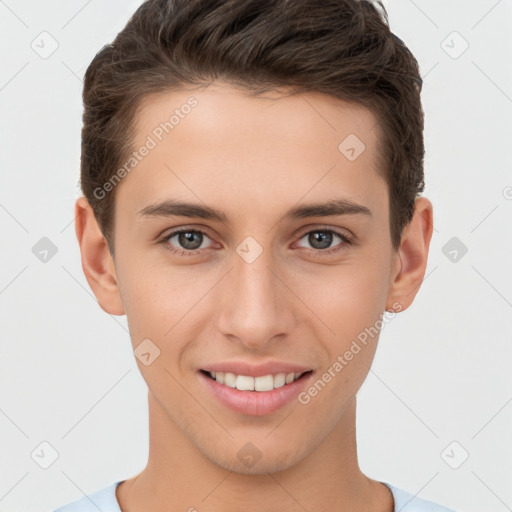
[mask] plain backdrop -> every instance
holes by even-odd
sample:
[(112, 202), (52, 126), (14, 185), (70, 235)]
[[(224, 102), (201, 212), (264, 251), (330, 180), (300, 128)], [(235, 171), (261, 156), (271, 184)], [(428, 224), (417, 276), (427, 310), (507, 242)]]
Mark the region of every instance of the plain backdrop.
[[(425, 280), (412, 307), (397, 316), (383, 329), (374, 364), (358, 396), (358, 442), (360, 465), (367, 475), (396, 485), (420, 496), (466, 512), (512, 510), (512, 395), (511, 364), (512, 252), (511, 243), (512, 181), (511, 165), (512, 117), (512, 4), (510, 0), (455, 1), (387, 0), (391, 29), (406, 42), (418, 59), (424, 79), (426, 197), (433, 201), (435, 226)], [(147, 389), (132, 354), (125, 317), (111, 317), (100, 309), (83, 276), (73, 222), (79, 175), (82, 77), (94, 54), (121, 30), (140, 0), (16, 1), (0, 1), (0, 78), (1, 124), (0, 215), (2, 247), (0, 254), (1, 347), (0, 460), (0, 510), (14, 512), (47, 511), (137, 473), (145, 466), (148, 447)], [(49, 251), (45, 262), (38, 255), (41, 246)]]

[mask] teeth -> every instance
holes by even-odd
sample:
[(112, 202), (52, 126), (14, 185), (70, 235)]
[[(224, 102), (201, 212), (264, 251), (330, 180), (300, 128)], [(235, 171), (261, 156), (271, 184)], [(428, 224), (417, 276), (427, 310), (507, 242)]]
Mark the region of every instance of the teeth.
[(279, 373), (274, 375), (270, 374), (264, 376), (256, 377), (241, 375), (236, 375), (232, 373), (216, 372), (209, 372), (210, 376), (218, 382), (232, 388), (245, 391), (270, 391), (273, 389), (279, 388), (294, 381), (302, 374), (300, 373)]
[(284, 373), (280, 373), (280, 374), (275, 375), (273, 381), (273, 386), (274, 388), (278, 388), (284, 386), (286, 382), (286, 376)]
[(236, 389), (241, 390), (247, 390), (254, 391), (255, 385), (255, 379), (252, 377), (248, 376), (238, 375), (236, 378), (235, 385)]
[(224, 385), (229, 386), (227, 387), (235, 388), (236, 386), (236, 376), (232, 373), (225, 373), (224, 376)]
[(275, 388), (274, 387), (274, 377), (271, 375), (265, 375), (267, 376), (262, 376), (254, 378), (255, 383), (254, 387), (255, 391), (270, 391)]

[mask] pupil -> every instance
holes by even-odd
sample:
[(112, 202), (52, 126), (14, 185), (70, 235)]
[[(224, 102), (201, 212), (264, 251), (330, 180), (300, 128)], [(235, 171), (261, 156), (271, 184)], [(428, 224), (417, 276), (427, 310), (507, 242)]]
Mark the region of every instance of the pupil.
[[(318, 249), (327, 248), (329, 247), (332, 241), (332, 234), (324, 231), (320, 231), (314, 233), (310, 235), (310, 242), (312, 246)], [(321, 243), (318, 247), (318, 240)]]
[[(200, 236), (201, 234), (197, 232), (185, 232), (179, 234), (179, 242), (185, 249), (192, 250), (199, 248), (201, 244)], [(197, 246), (194, 246), (194, 238), (196, 238), (196, 242)], [(197, 240), (199, 237), (199, 244), (197, 244)]]

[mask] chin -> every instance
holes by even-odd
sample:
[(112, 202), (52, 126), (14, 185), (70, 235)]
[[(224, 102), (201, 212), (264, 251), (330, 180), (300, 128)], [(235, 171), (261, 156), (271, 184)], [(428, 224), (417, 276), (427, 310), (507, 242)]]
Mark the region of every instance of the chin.
[(238, 474), (247, 475), (265, 475), (269, 473), (275, 473), (287, 470), (295, 465), (301, 457), (302, 452), (298, 452), (297, 448), (290, 446), (288, 451), (279, 450), (273, 447), (268, 447), (259, 451), (253, 443), (248, 442), (240, 448), (233, 452), (228, 456), (226, 452), (222, 453), (203, 453), (213, 464)]
[(293, 461), (286, 462), (274, 460), (265, 460), (261, 459), (251, 467), (248, 466), (241, 462), (237, 458), (233, 459), (220, 458), (222, 459), (214, 461), (214, 462), (221, 467), (234, 473), (245, 475), (266, 475), (269, 473), (275, 473), (287, 470), (293, 465)]

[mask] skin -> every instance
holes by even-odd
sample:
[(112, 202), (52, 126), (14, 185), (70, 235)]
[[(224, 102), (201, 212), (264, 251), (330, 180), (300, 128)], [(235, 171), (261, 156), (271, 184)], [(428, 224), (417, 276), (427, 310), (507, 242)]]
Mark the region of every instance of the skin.
[[(123, 512), (176, 510), (225, 511), (393, 511), (393, 498), (387, 487), (363, 474), (358, 466), (355, 428), (356, 394), (370, 370), (378, 339), (376, 335), (306, 406), (295, 400), (270, 415), (252, 416), (232, 412), (207, 393), (196, 372), (206, 364), (236, 359), (256, 363), (273, 359), (305, 365), (321, 376), (364, 330), (374, 325), (385, 310), (408, 309), (424, 278), (432, 229), (432, 203), (424, 197), (417, 198), (413, 220), (404, 229), (399, 250), (392, 249), (389, 226), (389, 200), (385, 181), (378, 173), (377, 141), (380, 136), (375, 116), (367, 109), (318, 93), (285, 96), (276, 92), (253, 98), (226, 83), (214, 82), (208, 88), (178, 91), (147, 97), (136, 119), (136, 147), (141, 146), (155, 127), (192, 95), (199, 104), (117, 185), (113, 258), (85, 197), (76, 201), (76, 228), (84, 273), (102, 309), (113, 315), (127, 315), (133, 349), (149, 337), (161, 353), (148, 367), (136, 360), (148, 388), (150, 440), (149, 458), (145, 470), (118, 486), (116, 495)], [(224, 211), (228, 222), (179, 217), (146, 217), (137, 213), (148, 205), (171, 198), (205, 204)], [(372, 215), (353, 214), (286, 220), (283, 213), (294, 206), (343, 198), (368, 207)], [(179, 226), (205, 232), (198, 255), (173, 254), (168, 248), (186, 250), (178, 235), (158, 243)], [(357, 160), (349, 161), (337, 147), (352, 132), (367, 146)], [(238, 255), (235, 248), (249, 235), (264, 249), (260, 256), (250, 264)], [(318, 245), (308, 233), (331, 229), (352, 236), (357, 243), (349, 245), (334, 235), (331, 244)], [(241, 462), (236, 453), (249, 441), (261, 452), (261, 459), (251, 468)], [(341, 250), (327, 255), (321, 252), (337, 246)]]

